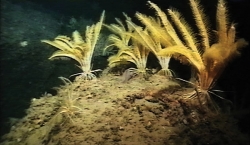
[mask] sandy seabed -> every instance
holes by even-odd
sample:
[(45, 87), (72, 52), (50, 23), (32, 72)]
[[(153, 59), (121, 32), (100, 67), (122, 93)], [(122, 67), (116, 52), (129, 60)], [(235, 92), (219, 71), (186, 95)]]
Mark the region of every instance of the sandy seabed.
[(27, 111), (27, 115), (13, 124), (9, 133), (3, 136), (1, 145), (245, 145), (249, 144), (248, 136), (240, 132), (237, 127), (237, 120), (227, 114), (210, 111), (203, 111), (201, 106), (197, 105), (193, 99), (184, 99), (187, 94), (193, 91), (194, 88), (182, 87), (175, 82), (158, 75), (153, 75), (147, 81), (138, 77), (132, 79), (125, 83), (122, 83), (121, 76), (116, 76), (110, 74), (91, 81), (85, 80), (78, 78), (73, 82), (69, 82), (65, 80), (65, 85), (57, 88), (57, 95), (45, 94), (38, 99), (32, 99), (30, 107)]

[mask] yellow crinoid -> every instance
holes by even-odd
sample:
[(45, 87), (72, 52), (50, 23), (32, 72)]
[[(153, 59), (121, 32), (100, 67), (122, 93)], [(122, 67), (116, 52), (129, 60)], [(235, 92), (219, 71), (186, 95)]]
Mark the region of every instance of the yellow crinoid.
[[(128, 75), (124, 79), (132, 77), (134, 75), (141, 74), (145, 77), (147, 76), (146, 67), (147, 60), (149, 52), (149, 50), (147, 49), (142, 45), (136, 41), (131, 37), (131, 33), (132, 35), (135, 28), (131, 27), (127, 22), (125, 26), (120, 19), (116, 19), (116, 20), (118, 24), (105, 25), (108, 29), (114, 33), (109, 36), (108, 41), (110, 45), (109, 45), (103, 50), (106, 51), (111, 47), (115, 47), (118, 49), (118, 53), (109, 57), (108, 62), (109, 60), (109, 67), (113, 67), (121, 64), (125, 62), (130, 62), (134, 64), (135, 64), (136, 68), (130, 68), (124, 72), (128, 72), (128, 73), (124, 75)], [(127, 21), (131, 22), (131, 18), (124, 14), (124, 17), (125, 15)]]
[(84, 109), (83, 108), (82, 104), (79, 103), (79, 99), (80, 101), (81, 97), (79, 97), (79, 95), (80, 94), (74, 91), (75, 85), (68, 79), (63, 77), (59, 77), (65, 84), (64, 88), (65, 92), (65, 95), (61, 97), (63, 97), (60, 108), (59, 109), (59, 114), (63, 115), (65, 118), (66, 116), (65, 121), (70, 121), (71, 123), (75, 123), (75, 119), (78, 118), (76, 117), (82, 114)]
[(72, 38), (66, 36), (60, 35), (56, 37), (53, 41), (47, 40), (42, 40), (42, 42), (46, 43), (59, 49), (58, 51), (54, 52), (50, 58), (48, 59), (53, 59), (56, 57), (68, 57), (77, 61), (80, 65), (79, 67), (82, 71), (81, 73), (73, 74), (76, 75), (82, 75), (84, 79), (92, 79), (97, 77), (92, 73), (95, 71), (100, 71), (100, 69), (96, 70), (91, 70), (91, 63), (94, 50), (99, 37), (100, 31), (103, 23), (105, 11), (104, 13), (104, 10), (101, 16), (100, 21), (95, 24), (86, 27), (85, 35), (85, 39), (83, 39), (81, 35), (78, 31), (74, 31), (72, 35)]
[[(159, 51), (157, 55), (164, 56), (168, 56), (170, 55), (174, 57), (190, 64), (194, 67), (197, 73), (197, 77), (196, 92), (191, 96), (198, 96), (201, 100), (199, 101), (203, 104), (206, 104), (208, 100), (210, 101), (209, 93), (213, 93), (212, 90), (216, 81), (230, 60), (239, 54), (239, 49), (249, 44), (243, 38), (239, 39), (236, 39), (236, 30), (234, 24), (230, 24), (228, 18), (227, 8), (224, 0), (218, 0), (217, 10), (216, 15), (217, 29), (214, 31), (217, 32), (213, 35), (212, 31), (209, 26), (208, 21), (198, 0), (190, 0), (190, 6), (192, 10), (193, 14), (199, 33), (199, 37), (196, 37), (193, 32), (179, 12), (173, 9), (168, 9), (167, 15), (155, 4), (149, 1), (150, 6), (155, 9), (163, 27), (166, 31), (164, 36), (169, 39), (170, 39), (174, 46), (175, 47), (168, 47)], [(183, 38), (182, 40), (176, 35), (176, 31), (180, 33)], [(165, 45), (160, 35), (159, 39), (162, 45)], [(173, 24), (177, 29), (173, 29)], [(171, 19), (168, 18), (169, 15)]]

